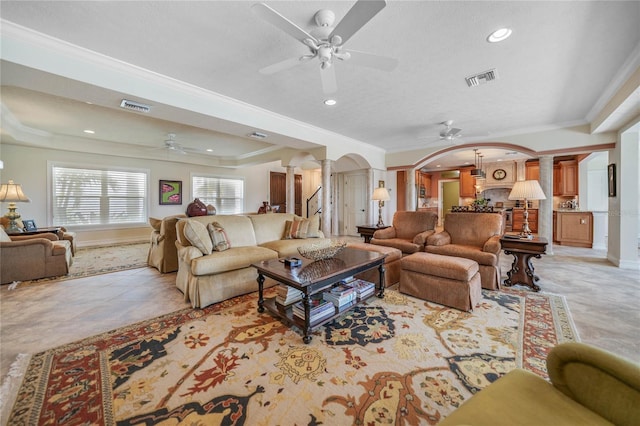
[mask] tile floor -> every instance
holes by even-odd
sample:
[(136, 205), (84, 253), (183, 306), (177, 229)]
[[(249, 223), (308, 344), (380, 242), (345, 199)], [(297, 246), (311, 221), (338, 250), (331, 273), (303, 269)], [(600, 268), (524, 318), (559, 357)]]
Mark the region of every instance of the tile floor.
[[(189, 307), (175, 286), (175, 273), (163, 275), (153, 268), (143, 268), (84, 278), (20, 287), (12, 291), (5, 285), (0, 288), (0, 377), (5, 377), (11, 364), (19, 353), (33, 353), (166, 313)], [(566, 296), (571, 313), (582, 341), (601, 347), (640, 363), (640, 276), (638, 270), (622, 270), (606, 262), (604, 251), (554, 246), (554, 255), (533, 261), (542, 291)], [(502, 254), (501, 259), (503, 279), (510, 268), (512, 256)]]

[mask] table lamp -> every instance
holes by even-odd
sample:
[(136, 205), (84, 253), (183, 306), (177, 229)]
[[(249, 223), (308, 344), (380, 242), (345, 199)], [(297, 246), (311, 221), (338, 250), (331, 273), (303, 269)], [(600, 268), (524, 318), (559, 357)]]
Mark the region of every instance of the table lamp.
[(375, 188), (372, 198), (373, 201), (378, 201), (379, 211), (379, 218), (378, 222), (376, 226), (379, 227), (383, 227), (384, 225), (382, 218), (382, 210), (383, 202), (390, 200), (390, 195), (387, 189), (383, 187)]
[(0, 202), (9, 202), (8, 210), (10, 211), (5, 216), (9, 221), (9, 226), (6, 230), (7, 233), (20, 233), (24, 231), (17, 226), (16, 222), (21, 216), (16, 211), (16, 202), (30, 202), (30, 200), (23, 192), (20, 184), (16, 184), (11, 180), (6, 184), (0, 184)]
[(523, 227), (520, 236), (523, 238), (532, 239), (533, 237), (528, 224), (528, 200), (542, 200), (547, 199), (537, 180), (526, 180), (524, 181), (517, 181), (514, 185), (508, 197), (509, 200), (524, 200)]

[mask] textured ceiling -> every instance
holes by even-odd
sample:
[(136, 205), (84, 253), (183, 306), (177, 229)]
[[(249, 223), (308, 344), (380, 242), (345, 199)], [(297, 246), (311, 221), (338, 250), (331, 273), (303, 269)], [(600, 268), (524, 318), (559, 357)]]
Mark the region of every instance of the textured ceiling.
[[(437, 140), (441, 121), (454, 120), (454, 127), (461, 128), (468, 141), (491, 141), (492, 136), (585, 123), (605, 92), (640, 42), (640, 2), (594, 2), (392, 1), (346, 43), (346, 48), (396, 58), (400, 65), (391, 73), (358, 66), (347, 61), (335, 64), (338, 92), (333, 96), (339, 103), (333, 107), (324, 106), (319, 65), (315, 60), (273, 75), (261, 75), (258, 69), (308, 52), (305, 46), (252, 13), (249, 1), (40, 2), (2, 1), (2, 19), (101, 54), (381, 148), (389, 152), (413, 150), (429, 145), (444, 146), (451, 143)], [(198, 149), (215, 146), (216, 156), (246, 156), (270, 148), (265, 142), (213, 134), (193, 126), (142, 120), (139, 128), (119, 111), (102, 115), (103, 110), (33, 92), (3, 87), (2, 103), (21, 123), (55, 134), (78, 131), (79, 117), (102, 116), (106, 124), (120, 119), (134, 133), (113, 130), (101, 139), (153, 146), (167, 130), (177, 133), (187, 146)], [(306, 31), (314, 28), (313, 14), (321, 8), (332, 9), (338, 22), (354, 3), (349, 1), (292, 1), (267, 3)], [(498, 80), (469, 89), (464, 77), (493, 68), (497, 69)], [(486, 43), (487, 34), (503, 25), (513, 28), (513, 35), (503, 43)], [(14, 71), (1, 79), (4, 86), (15, 83), (30, 88)], [(60, 87), (50, 92), (65, 97)]]

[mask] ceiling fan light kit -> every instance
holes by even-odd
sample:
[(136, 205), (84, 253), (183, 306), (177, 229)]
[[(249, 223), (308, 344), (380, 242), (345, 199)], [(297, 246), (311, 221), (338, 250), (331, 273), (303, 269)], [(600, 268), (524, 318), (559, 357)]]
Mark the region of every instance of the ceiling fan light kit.
[(354, 64), (391, 72), (397, 65), (396, 59), (360, 52), (343, 50), (343, 46), (354, 34), (386, 6), (386, 0), (358, 0), (334, 28), (335, 14), (330, 10), (324, 9), (317, 11), (314, 15), (314, 19), (318, 27), (308, 32), (298, 26), (275, 10), (263, 3), (257, 3), (252, 6), (252, 11), (261, 18), (298, 40), (310, 50), (309, 54), (285, 60), (258, 70), (261, 74), (270, 75), (296, 66), (309, 60), (317, 57), (320, 63), (322, 88), (325, 94), (334, 93), (337, 89), (335, 74), (332, 67), (335, 60), (344, 61), (352, 59)]

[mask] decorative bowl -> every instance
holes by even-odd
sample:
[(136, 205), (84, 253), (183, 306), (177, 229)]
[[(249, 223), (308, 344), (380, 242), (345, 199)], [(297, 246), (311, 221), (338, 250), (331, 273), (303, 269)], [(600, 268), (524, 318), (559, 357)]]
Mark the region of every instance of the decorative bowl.
[(298, 247), (298, 252), (304, 257), (313, 261), (328, 259), (332, 258), (339, 253), (346, 247), (347, 243), (343, 241), (331, 241), (330, 243), (324, 242), (313, 243)]

